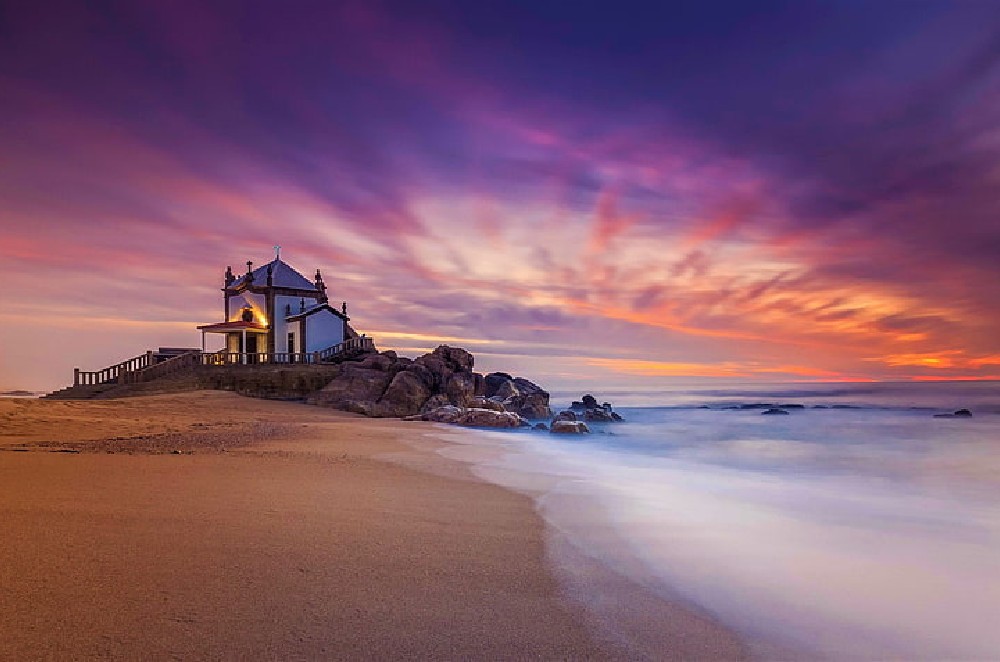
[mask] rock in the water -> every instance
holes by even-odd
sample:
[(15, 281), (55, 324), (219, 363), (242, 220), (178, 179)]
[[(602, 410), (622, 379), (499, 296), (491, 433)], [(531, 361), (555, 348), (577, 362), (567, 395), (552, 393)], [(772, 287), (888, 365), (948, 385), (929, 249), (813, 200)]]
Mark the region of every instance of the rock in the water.
[(555, 416), (552, 422), (553, 423), (560, 421), (566, 421), (573, 422), (577, 421), (577, 417), (575, 411), (565, 410)]
[(584, 420), (591, 422), (612, 422), (615, 420), (611, 412), (603, 408), (597, 408), (595, 409), (587, 409), (584, 413)]
[(580, 421), (554, 421), (549, 432), (556, 434), (580, 434), (589, 433), (590, 431), (586, 424)]
[(769, 408), (769, 409), (762, 411), (760, 415), (789, 415), (789, 413), (783, 409), (777, 408)]
[(507, 410), (517, 413), (525, 418), (532, 419), (548, 418), (552, 415), (549, 406), (549, 394), (535, 383), (523, 378), (515, 378), (505, 373), (496, 372), (485, 375), (485, 394), (488, 399), (501, 401)]
[(937, 418), (971, 418), (972, 414), (970, 410), (966, 409), (960, 409), (948, 414), (935, 414), (934, 417)]
[[(570, 413), (583, 411), (583, 414), (581, 418), (585, 421), (596, 422), (619, 422), (624, 420), (622, 417), (613, 411), (612, 403), (608, 402), (598, 405), (597, 400), (592, 394), (587, 394), (582, 397), (581, 401), (573, 401), (570, 408)], [(567, 420), (577, 420), (575, 418)]]
[(545, 423), (541, 422), (537, 423), (533, 426), (534, 431), (535, 430), (548, 430), (549, 428)]

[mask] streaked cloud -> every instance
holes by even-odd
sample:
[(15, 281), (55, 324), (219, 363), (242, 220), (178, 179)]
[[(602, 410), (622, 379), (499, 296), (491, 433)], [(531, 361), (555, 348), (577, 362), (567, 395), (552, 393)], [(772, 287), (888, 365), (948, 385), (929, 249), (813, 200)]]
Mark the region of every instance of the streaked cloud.
[[(548, 4), (496, 14), (475, 6), (421, 11), (393, 3), (338, 3), (288, 12), (224, 3), (113, 3), (101, 14), (69, 2), (53, 14), (26, 6), (11, 11), (0, 55), (0, 218), (6, 294), (0, 332), (0, 387), (55, 388), (78, 360), (107, 365), (156, 345), (199, 344), (193, 325), (218, 318), (222, 270), (268, 259), (274, 243), (304, 274), (321, 267), (335, 299), (348, 300), (355, 323), (384, 346), (417, 351), (445, 342), (470, 347), (490, 370), (516, 365), (565, 385), (597, 378), (807, 380), (992, 377), (1000, 350), (1000, 205), (994, 191), (1000, 180), (1000, 76), (996, 18), (976, 7), (926, 3), (905, 13), (891, 7), (813, 7), (837, 15), (824, 23), (795, 6), (754, 15), (762, 35), (782, 34), (782, 50), (738, 29), (721, 46), (696, 7), (685, 11), (687, 41), (662, 37), (673, 29), (652, 16), (595, 20), (581, 7), (561, 39), (513, 38), (528, 10), (542, 26), (552, 19)], [(630, 36), (629, 49), (612, 39), (615, 28)]]

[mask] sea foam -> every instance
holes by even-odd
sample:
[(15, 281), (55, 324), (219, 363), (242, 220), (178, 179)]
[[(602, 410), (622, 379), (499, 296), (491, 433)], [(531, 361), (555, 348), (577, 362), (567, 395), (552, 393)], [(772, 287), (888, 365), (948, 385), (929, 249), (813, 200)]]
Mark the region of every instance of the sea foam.
[[(706, 398), (710, 410), (693, 405), (619, 409), (630, 422), (607, 425), (588, 437), (564, 437), (539, 433), (458, 435), (444, 453), (473, 463), (480, 477), (532, 493), (544, 518), (579, 549), (664, 595), (681, 596), (753, 640), (768, 641), (818, 658), (995, 659), (1000, 656), (1000, 454), (1000, 420), (984, 399), (974, 419), (932, 419), (933, 398), (921, 392), (918, 406), (909, 398), (854, 398), (853, 409), (793, 409), (790, 416), (768, 417), (755, 410), (726, 409), (742, 400), (729, 392), (721, 398)], [(494, 450), (483, 456), (482, 445)]]

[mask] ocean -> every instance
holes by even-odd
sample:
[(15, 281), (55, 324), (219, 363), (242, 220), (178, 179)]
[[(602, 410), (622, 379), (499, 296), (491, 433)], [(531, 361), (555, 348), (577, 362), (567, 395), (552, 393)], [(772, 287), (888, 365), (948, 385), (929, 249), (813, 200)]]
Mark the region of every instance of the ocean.
[[(591, 435), (565, 436), (536, 431), (451, 433), (442, 454), (469, 462), (477, 476), (530, 494), (552, 530), (570, 541), (573, 548), (663, 596), (686, 601), (760, 645), (755, 652), (762, 657), (801, 656), (818, 659), (1000, 659), (1000, 383), (964, 383), (771, 385), (678, 391), (595, 393), (599, 401), (610, 400), (626, 422), (592, 425)], [(763, 416), (764, 404), (789, 405), (789, 415)], [(553, 411), (565, 407), (580, 394), (554, 394)], [(934, 418), (961, 408), (971, 409), (972, 418)]]

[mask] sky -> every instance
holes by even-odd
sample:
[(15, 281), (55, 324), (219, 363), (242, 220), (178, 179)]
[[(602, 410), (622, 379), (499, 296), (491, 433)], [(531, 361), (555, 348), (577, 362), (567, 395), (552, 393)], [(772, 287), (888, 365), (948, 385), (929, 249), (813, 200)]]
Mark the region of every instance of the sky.
[(554, 388), (758, 381), (1000, 379), (1000, 13), (990, 1), (581, 3), (551, 2), (128, 1), (6, 3), (0, 13), (0, 388), (54, 389), (71, 381), (73, 366), (93, 371), (159, 346), (199, 346), (195, 325), (221, 321), (223, 272), (266, 262), (280, 243), (283, 259), (308, 276), (321, 267), (332, 300), (347, 300), (355, 328), (410, 357), (444, 343), (467, 347), (482, 370), (509, 370)]

